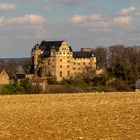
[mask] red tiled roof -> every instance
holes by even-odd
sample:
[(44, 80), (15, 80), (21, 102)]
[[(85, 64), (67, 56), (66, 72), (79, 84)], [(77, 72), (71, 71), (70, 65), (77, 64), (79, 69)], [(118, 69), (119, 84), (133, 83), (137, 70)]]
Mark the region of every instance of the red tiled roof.
[(31, 79), (31, 82), (42, 82), (46, 81), (46, 78), (42, 77), (35, 77)]

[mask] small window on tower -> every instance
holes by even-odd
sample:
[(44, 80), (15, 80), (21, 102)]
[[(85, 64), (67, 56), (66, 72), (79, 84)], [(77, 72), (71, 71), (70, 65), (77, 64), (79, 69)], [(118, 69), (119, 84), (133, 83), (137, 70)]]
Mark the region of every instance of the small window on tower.
[(67, 75), (70, 76), (70, 71), (67, 71)]

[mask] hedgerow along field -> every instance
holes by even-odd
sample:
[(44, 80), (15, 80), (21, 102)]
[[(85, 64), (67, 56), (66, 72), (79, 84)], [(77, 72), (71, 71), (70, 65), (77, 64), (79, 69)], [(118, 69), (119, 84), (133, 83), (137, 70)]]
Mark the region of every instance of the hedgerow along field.
[(88, 93), (83, 94), (53, 94), (31, 95), (22, 95), (0, 96), (0, 140), (140, 140), (140, 93)]

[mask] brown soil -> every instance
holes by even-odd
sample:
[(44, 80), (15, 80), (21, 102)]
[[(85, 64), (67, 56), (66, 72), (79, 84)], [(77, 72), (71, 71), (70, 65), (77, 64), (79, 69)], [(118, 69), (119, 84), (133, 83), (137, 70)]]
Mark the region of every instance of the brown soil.
[(34, 95), (24, 95), (4, 96), (0, 96), (0, 140), (140, 140), (140, 93), (91, 93), (85, 94), (72, 94)]

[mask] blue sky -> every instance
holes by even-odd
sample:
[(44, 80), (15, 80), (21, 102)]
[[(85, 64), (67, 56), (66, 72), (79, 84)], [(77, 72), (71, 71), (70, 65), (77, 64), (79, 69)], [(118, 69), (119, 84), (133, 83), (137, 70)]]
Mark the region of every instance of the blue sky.
[(71, 47), (76, 51), (82, 47), (90, 47), (94, 48), (98, 46), (108, 46), (117, 44), (134, 45), (140, 45), (140, 27), (139, 29), (140, 21), (140, 0), (0, 0), (0, 43), (1, 41), (0, 50), (0, 57), (30, 57), (30, 51), (37, 41), (41, 42), (43, 40), (66, 40)]

